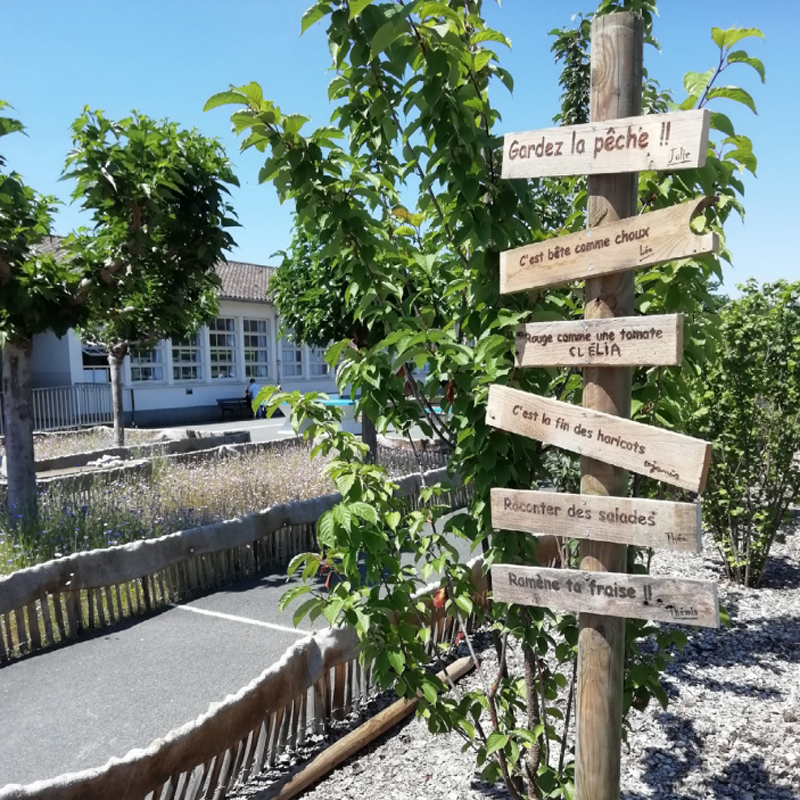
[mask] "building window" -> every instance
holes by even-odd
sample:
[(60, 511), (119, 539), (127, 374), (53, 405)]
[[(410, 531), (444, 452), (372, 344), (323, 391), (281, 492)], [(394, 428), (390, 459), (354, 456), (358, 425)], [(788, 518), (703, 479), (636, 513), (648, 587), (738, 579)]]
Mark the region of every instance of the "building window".
[(191, 337), (172, 340), (173, 381), (193, 381), (202, 380), (202, 358), (199, 333)]
[(236, 333), (235, 320), (231, 318), (216, 318), (209, 325), (210, 366), (212, 379), (237, 378), (236, 351)]
[(131, 382), (159, 382), (164, 380), (163, 350), (160, 344), (151, 348), (131, 348), (130, 354), (131, 372)]
[(267, 320), (243, 319), (244, 339), (244, 354), (245, 378), (255, 378), (259, 379), (269, 378), (269, 324)]
[(110, 379), (107, 350), (105, 346), (101, 345), (92, 345), (82, 344), (82, 381), (96, 383), (108, 383)]
[(324, 358), (326, 348), (314, 347), (309, 347), (309, 374), (312, 376), (323, 376), (328, 374), (329, 368)]
[(302, 346), (284, 338), (282, 345), (282, 360), (281, 371), (282, 377), (286, 378), (303, 377), (303, 371)]

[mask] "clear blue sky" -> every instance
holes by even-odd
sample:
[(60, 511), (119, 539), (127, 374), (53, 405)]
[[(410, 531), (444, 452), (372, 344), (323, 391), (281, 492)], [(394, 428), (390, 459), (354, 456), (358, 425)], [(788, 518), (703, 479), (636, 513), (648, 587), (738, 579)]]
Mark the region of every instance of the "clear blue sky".
[[(331, 76), (323, 26), (319, 24), (300, 37), (300, 16), (312, 0), (170, 0), (140, 0), (135, 4), (97, 0), (3, 0), (3, 65), (0, 81), (0, 97), (12, 104), (30, 136), (4, 137), (3, 153), (30, 185), (67, 203), (60, 212), (55, 232), (65, 233), (82, 223), (76, 207), (68, 205), (71, 185), (57, 181), (70, 143), (69, 125), (86, 104), (119, 119), (134, 108), (156, 118), (166, 117), (223, 141), (243, 186), (232, 196), (242, 227), (234, 232), (238, 245), (231, 258), (272, 264), (271, 254), (290, 240), (290, 208), (280, 206), (270, 185), (259, 186), (256, 175), (263, 159), (256, 151), (240, 154), (224, 108), (203, 114), (202, 107), (211, 93), (254, 80), (286, 111), (305, 113), (318, 126), (328, 122), (327, 86)], [(749, 66), (729, 69), (726, 82), (744, 86), (755, 97), (759, 117), (727, 100), (715, 107), (731, 116), (738, 131), (751, 136), (759, 160), (757, 180), (746, 175), (746, 224), (733, 220), (727, 232), (735, 267), (726, 274), (726, 289), (752, 275), (761, 280), (800, 279), (800, 266), (790, 234), (798, 218), (793, 190), (800, 187), (800, 170), (792, 131), (798, 131), (800, 58), (796, 35), (800, 18), (800, 0), (662, 0), (654, 31), (664, 50), (646, 47), (645, 64), (652, 76), (681, 96), (682, 74), (715, 66), (717, 51), (710, 38), (710, 27), (751, 26), (762, 29), (767, 40), (746, 39), (743, 47), (766, 63), (767, 83), (763, 86)], [(594, 0), (504, 0), (502, 8), (484, 0), (489, 22), (512, 38), (513, 50), (501, 50), (502, 62), (515, 76), (514, 96), (498, 85), (493, 100), (504, 116), (499, 132), (547, 127), (558, 108), (558, 67), (553, 63), (548, 30), (569, 25), (572, 13), (592, 11)]]

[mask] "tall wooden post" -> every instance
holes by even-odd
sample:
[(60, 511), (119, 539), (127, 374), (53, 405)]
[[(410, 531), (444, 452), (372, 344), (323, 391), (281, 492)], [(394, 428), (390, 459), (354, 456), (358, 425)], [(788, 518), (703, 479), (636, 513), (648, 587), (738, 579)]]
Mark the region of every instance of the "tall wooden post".
[[(578, 657), (576, 780), (576, 800), (619, 800), (625, 619), (585, 613), (581, 614)], [(643, 20), (627, 12), (595, 17), (591, 34), (591, 122), (641, 115)], [(592, 228), (637, 214), (637, 173), (589, 176), (587, 226)], [(630, 417), (631, 375), (630, 368), (584, 368), (584, 407), (626, 417)], [(595, 319), (633, 314), (634, 273), (630, 271), (585, 281), (585, 319)], [(626, 496), (628, 476), (624, 470), (584, 457), (581, 464), (581, 493)], [(624, 572), (626, 567), (626, 545), (584, 540), (580, 548), (580, 570)], [(596, 136), (607, 131), (598, 125)]]

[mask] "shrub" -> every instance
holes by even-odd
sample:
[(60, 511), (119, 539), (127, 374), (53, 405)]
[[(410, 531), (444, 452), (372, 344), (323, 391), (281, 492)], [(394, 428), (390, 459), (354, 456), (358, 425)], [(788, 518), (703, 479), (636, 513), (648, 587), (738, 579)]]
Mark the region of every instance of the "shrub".
[(698, 433), (714, 442), (714, 456), (705, 495), (703, 519), (725, 557), (729, 578), (749, 586), (760, 586), (772, 544), (777, 541), (792, 504), (800, 497), (800, 346), (800, 284), (781, 281), (759, 288), (753, 279), (740, 288), (744, 294), (721, 309), (720, 352), (702, 377), (702, 405), (696, 419)]

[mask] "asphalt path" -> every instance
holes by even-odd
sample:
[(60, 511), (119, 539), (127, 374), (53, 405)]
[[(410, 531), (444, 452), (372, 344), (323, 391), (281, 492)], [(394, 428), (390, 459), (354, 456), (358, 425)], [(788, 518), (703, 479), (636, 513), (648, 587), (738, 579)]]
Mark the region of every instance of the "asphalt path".
[[(313, 629), (305, 619), (294, 630), (291, 609), (278, 613), (279, 596), (291, 585), (284, 575), (272, 575), (232, 585), (221, 591), (102, 632), (62, 647), (33, 655), (0, 668), (0, 785), (26, 783), (105, 764), (112, 756), (121, 757), (134, 748), (141, 748), (207, 711), (210, 705), (241, 689), (281, 657), (292, 644)], [(465, 561), (470, 558), (466, 544), (457, 545)], [(328, 624), (320, 617), (314, 624), (320, 628)]]

